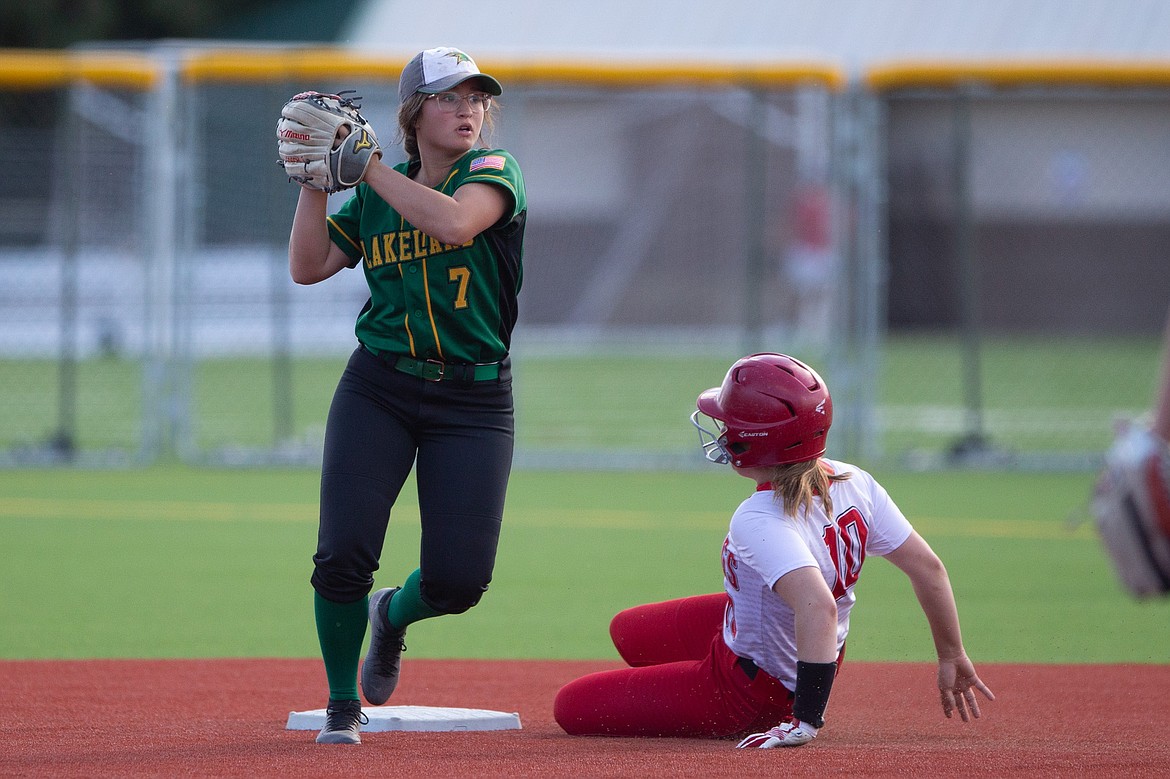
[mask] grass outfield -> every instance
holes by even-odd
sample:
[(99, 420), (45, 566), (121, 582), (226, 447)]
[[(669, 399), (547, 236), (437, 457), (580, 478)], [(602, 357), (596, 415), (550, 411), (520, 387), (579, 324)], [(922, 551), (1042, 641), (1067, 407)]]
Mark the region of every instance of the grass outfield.
[[(687, 420), (698, 392), (717, 384), (739, 353), (719, 356), (643, 347), (640, 354), (519, 354), (515, 364), (518, 448), (527, 452), (562, 451), (594, 453), (613, 449), (693, 454), (696, 438)], [(986, 339), (982, 367), (986, 433), (995, 445), (1018, 451), (1097, 451), (1109, 444), (1114, 414), (1136, 414), (1148, 408), (1154, 396), (1160, 339), (1020, 337)], [(269, 360), (239, 358), (202, 361), (192, 368), (190, 394), (178, 412), (190, 426), (191, 446), (203, 452), (235, 447), (271, 447), (278, 438), (318, 443), (332, 393), (348, 354), (294, 360), (283, 375)], [(964, 355), (955, 337), (899, 334), (883, 344), (879, 370), (873, 378), (882, 453), (893, 455), (917, 449), (946, 450), (965, 429)], [(143, 366), (130, 360), (86, 360), (77, 366), (76, 437), (80, 448), (138, 451), (144, 435)], [(52, 435), (58, 424), (58, 366), (50, 360), (0, 360), (0, 384), (6, 388), (5, 403), (0, 405), (0, 450), (32, 446)], [(825, 370), (830, 388), (838, 377)], [(838, 408), (839, 422), (852, 410)]]
[[(0, 536), (5, 539), (6, 563), (0, 570), (0, 658), (315, 657), (317, 652), (308, 580), (316, 530), (317, 474), (310, 470), (212, 470), (162, 466), (136, 470), (102, 471), (56, 470), (0, 471)], [(428, 621), (411, 630), (410, 653), (419, 658), (614, 658), (605, 627), (614, 611), (636, 603), (716, 590), (721, 586), (719, 549), (730, 511), (746, 493), (747, 482), (713, 465), (709, 471), (628, 473), (518, 472), (513, 477), (495, 581), (481, 605), (465, 615)], [(948, 565), (959, 600), (967, 647), (978, 662), (1166, 662), (1170, 602), (1134, 603), (1122, 594), (1090, 525), (1070, 526), (1069, 518), (1085, 507), (1092, 484), (1092, 474), (876, 473)], [(932, 660), (929, 631), (903, 576), (882, 560), (869, 562), (860, 582), (848, 652), (851, 660)], [(397, 583), (417, 562), (417, 513), (410, 493), (393, 518), (379, 586)]]

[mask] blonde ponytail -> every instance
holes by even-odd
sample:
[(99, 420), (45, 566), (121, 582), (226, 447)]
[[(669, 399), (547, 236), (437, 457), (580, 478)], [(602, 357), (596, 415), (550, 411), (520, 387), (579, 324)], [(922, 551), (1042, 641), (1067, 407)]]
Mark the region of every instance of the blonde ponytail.
[(851, 473), (839, 474), (833, 473), (818, 459), (791, 464), (777, 466), (773, 469), (770, 480), (775, 498), (782, 506), (785, 514), (796, 518), (802, 511), (811, 510), (814, 498), (819, 497), (829, 518), (834, 518), (832, 501), (829, 488), (832, 482), (850, 479)]

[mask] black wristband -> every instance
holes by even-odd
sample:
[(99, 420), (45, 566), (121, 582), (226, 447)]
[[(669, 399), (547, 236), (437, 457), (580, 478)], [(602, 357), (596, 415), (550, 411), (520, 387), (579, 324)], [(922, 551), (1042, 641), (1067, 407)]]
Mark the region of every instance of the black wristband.
[(792, 712), (794, 717), (819, 729), (824, 725), (823, 716), (826, 708), (837, 669), (837, 663), (817, 663), (798, 661), (796, 685)]

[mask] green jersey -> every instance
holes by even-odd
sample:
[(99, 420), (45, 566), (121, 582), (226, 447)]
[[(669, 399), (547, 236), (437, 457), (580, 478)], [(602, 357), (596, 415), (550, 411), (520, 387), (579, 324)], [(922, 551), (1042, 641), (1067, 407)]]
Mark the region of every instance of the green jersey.
[[(451, 196), (463, 183), (480, 182), (502, 187), (508, 194), (511, 205), (499, 222), (464, 245), (443, 244), (410, 224), (365, 183), (359, 184), (353, 197), (328, 219), (330, 238), (352, 259), (351, 268), (362, 262), (371, 297), (357, 319), (355, 330), (359, 341), (377, 354), (395, 354), (454, 363), (489, 363), (506, 357), (517, 316), (517, 295), (521, 287), (523, 238), (526, 218), (526, 197), (522, 174), (513, 156), (501, 149), (473, 149), (459, 159), (437, 191)], [(410, 176), (407, 162), (394, 168)]]

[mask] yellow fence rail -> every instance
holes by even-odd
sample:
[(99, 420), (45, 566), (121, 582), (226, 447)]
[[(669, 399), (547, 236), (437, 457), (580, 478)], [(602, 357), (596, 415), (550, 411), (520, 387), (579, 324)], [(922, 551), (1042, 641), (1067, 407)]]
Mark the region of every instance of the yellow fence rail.
[(870, 68), (864, 76), (864, 84), (876, 92), (929, 87), (948, 88), (971, 83), (979, 83), (994, 87), (1057, 86), (1061, 87), (1092, 86), (1123, 88), (1170, 87), (1170, 62), (1050, 60), (1029, 60), (1025, 61), (908, 61), (887, 63)]
[[(810, 81), (836, 91), (846, 86), (845, 72), (832, 64), (810, 61), (751, 62), (627, 60), (549, 62), (532, 59), (483, 59), (481, 66), (515, 84), (549, 82), (621, 86), (680, 84), (720, 86), (730, 84), (778, 88)], [(397, 79), (410, 54), (398, 56), (365, 54), (337, 48), (304, 48), (254, 49), (226, 47), (183, 51), (178, 60), (178, 71), (186, 82), (245, 82), (281, 79), (320, 79), (352, 76)], [(122, 53), (0, 49), (0, 88), (48, 88), (80, 79), (107, 85), (148, 89), (159, 80), (161, 61), (150, 53)]]

